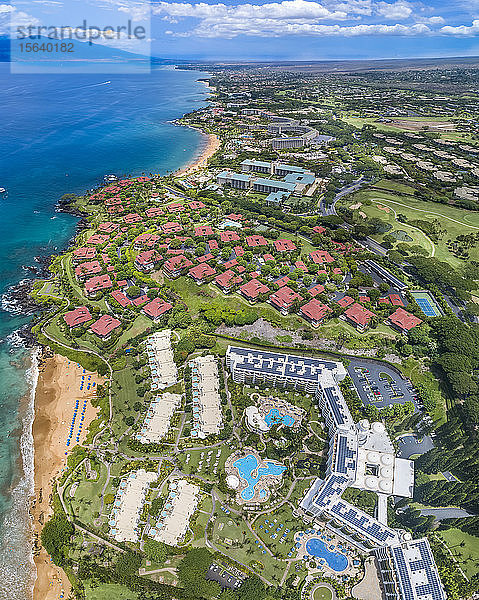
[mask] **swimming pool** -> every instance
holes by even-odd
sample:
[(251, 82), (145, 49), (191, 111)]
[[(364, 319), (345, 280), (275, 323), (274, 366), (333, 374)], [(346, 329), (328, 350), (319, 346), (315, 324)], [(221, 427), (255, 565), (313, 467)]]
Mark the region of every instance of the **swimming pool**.
[[(286, 466), (269, 461), (265, 461), (266, 467), (258, 467), (258, 462), (255, 456), (251, 454), (236, 460), (232, 465), (236, 467), (241, 478), (246, 481), (248, 485), (241, 493), (242, 499), (246, 501), (250, 500), (254, 497), (256, 484), (265, 476), (271, 475), (279, 477), (286, 470)], [(266, 490), (260, 490), (260, 498), (266, 498)], [(252, 474), (256, 471), (256, 475)]]
[(312, 538), (306, 542), (306, 551), (312, 556), (325, 559), (328, 566), (333, 570), (337, 572), (344, 571), (348, 565), (348, 560), (346, 556), (340, 552), (336, 551), (330, 551), (325, 542), (318, 538)]
[(271, 409), (268, 413), (264, 418), (266, 424), (270, 427), (275, 424), (279, 424), (281, 423), (288, 427), (293, 427), (295, 420), (291, 415), (286, 414), (281, 417), (279, 410), (275, 409)]

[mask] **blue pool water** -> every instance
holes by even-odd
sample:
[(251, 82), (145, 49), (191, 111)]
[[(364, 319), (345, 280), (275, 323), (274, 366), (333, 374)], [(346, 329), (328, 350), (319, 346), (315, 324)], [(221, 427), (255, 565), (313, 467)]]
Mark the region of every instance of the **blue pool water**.
[[(233, 464), (238, 470), (240, 477), (246, 481), (248, 485), (241, 493), (242, 498), (247, 501), (252, 499), (255, 493), (255, 487), (262, 477), (269, 475), (274, 475), (279, 476), (286, 470), (285, 466), (274, 463), (270, 461), (265, 461), (266, 467), (262, 467), (258, 468), (258, 462), (255, 456), (251, 454), (236, 460)], [(263, 497), (265, 496), (264, 490), (260, 490), (260, 496)], [(252, 474), (256, 471), (256, 475)]]
[(267, 425), (270, 427), (275, 424), (279, 424), (281, 423), (288, 427), (292, 427), (295, 421), (294, 417), (287, 414), (282, 417), (277, 409), (271, 409), (265, 417), (264, 419)]
[(330, 568), (337, 572), (344, 571), (348, 565), (348, 560), (346, 556), (339, 552), (329, 550), (325, 542), (318, 538), (312, 538), (306, 542), (306, 551), (312, 556), (325, 559), (326, 562)]

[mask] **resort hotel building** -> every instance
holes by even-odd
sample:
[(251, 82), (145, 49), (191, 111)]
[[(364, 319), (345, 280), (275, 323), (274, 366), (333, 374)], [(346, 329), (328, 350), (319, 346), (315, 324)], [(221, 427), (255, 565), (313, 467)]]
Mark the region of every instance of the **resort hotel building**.
[(189, 523), (191, 517), (197, 508), (199, 492), (199, 487), (181, 479), (170, 482), (168, 495), (165, 504), (155, 527), (150, 528), (148, 535), (155, 540), (171, 546), (177, 546), (184, 539)]
[(221, 402), (219, 390), (218, 362), (213, 355), (199, 356), (190, 362), (189, 365), (192, 371), (193, 426), (191, 433), (193, 437), (205, 438), (206, 436), (214, 434), (216, 435), (220, 432), (222, 423)]
[[(366, 419), (355, 423), (338, 384), (347, 374), (342, 363), (229, 346), (226, 355), (226, 361), (235, 382), (250, 385), (260, 384), (304, 391), (315, 395), (331, 437), (325, 479), (316, 478), (300, 503), (299, 512), (306, 518), (321, 518), (332, 530), (365, 551), (373, 550), (377, 560), (387, 600), (444, 600), (446, 596), (439, 577), (428, 539), (412, 540), (410, 533), (387, 526), (387, 504), (389, 496), (412, 497), (414, 485), (413, 461), (396, 457), (394, 447), (383, 424), (379, 422), (370, 424)], [(376, 515), (372, 516), (343, 499), (342, 494), (350, 487), (377, 493)]]
[(122, 479), (116, 494), (112, 511), (109, 518), (110, 532), (111, 536), (119, 542), (129, 541), (130, 542), (137, 542), (139, 538), (139, 530), (138, 526), (143, 507), (150, 484), (154, 482), (157, 478), (157, 473), (146, 471), (142, 469), (135, 472), (130, 472), (128, 476)]
[(181, 395), (166, 392), (161, 395), (158, 395), (152, 402), (148, 410), (141, 430), (136, 434), (136, 438), (142, 443), (146, 444), (151, 443), (158, 443), (165, 437), (169, 430), (171, 418), (176, 410), (181, 404)]
[(156, 332), (147, 338), (146, 343), (146, 350), (152, 378), (152, 390), (159, 390), (174, 385), (177, 381), (177, 369), (171, 345), (171, 330), (166, 329), (162, 331)]

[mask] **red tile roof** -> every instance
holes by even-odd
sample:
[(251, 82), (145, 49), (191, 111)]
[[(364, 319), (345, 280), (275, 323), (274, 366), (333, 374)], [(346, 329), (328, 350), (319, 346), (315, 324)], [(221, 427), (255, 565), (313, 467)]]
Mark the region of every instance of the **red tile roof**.
[(94, 248), (85, 247), (81, 247), (74, 250), (73, 254), (73, 258), (76, 260), (85, 260), (92, 259), (95, 257), (96, 253), (96, 249)]
[(239, 241), (240, 237), (237, 232), (233, 231), (223, 231), (219, 233), (220, 237), (221, 242), (228, 242)]
[(243, 246), (235, 246), (233, 249), (237, 257), (240, 257), (244, 255), (245, 251), (242, 247)]
[(91, 320), (92, 318), (88, 308), (86, 306), (82, 306), (68, 312), (64, 315), (64, 319), (66, 323), (69, 327), (75, 327)]
[(389, 294), (389, 298), (392, 305), (404, 307), (405, 305), (400, 295), (399, 294), (395, 294), (391, 293), (393, 294)]
[(210, 250), (214, 249), (218, 249), (218, 242), (216, 240), (212, 239), (213, 240), (209, 240), (208, 243)]
[(211, 226), (207, 225), (205, 225), (201, 226), (195, 227), (194, 233), (195, 237), (200, 237), (213, 235), (215, 233), (214, 232)]
[(98, 260), (93, 260), (95, 261), (80, 263), (75, 269), (75, 273), (76, 277), (79, 277), (91, 275), (95, 275), (101, 273), (102, 267)]
[(167, 260), (163, 265), (163, 268), (171, 273), (186, 268), (193, 266), (193, 263), (183, 255), (176, 255)]
[(188, 274), (193, 277), (196, 281), (200, 281), (215, 274), (216, 270), (209, 265), (205, 262), (206, 263), (199, 264), (189, 270)]
[(118, 290), (114, 290), (111, 294), (112, 298), (113, 298), (123, 307), (129, 306), (132, 302), (131, 301), (122, 291)]
[(112, 233), (118, 229), (119, 229), (119, 225), (117, 223), (111, 222), (106, 222), (99, 224), (99, 225), (97, 229), (103, 233), (108, 233), (108, 234)]
[(251, 280), (241, 286), (240, 289), (243, 295), (250, 299), (255, 299), (261, 294), (266, 293), (270, 291), (268, 287), (255, 279), (251, 279)]
[(337, 305), (338, 304), (343, 308), (344, 308), (354, 303), (354, 299), (349, 296), (344, 296), (343, 298), (337, 301)]
[(137, 223), (142, 221), (142, 218), (136, 213), (131, 213), (129, 214), (124, 216), (124, 222), (130, 224)]
[(273, 260), (275, 260), (273, 256), (269, 253), (263, 255), (263, 260), (266, 262)]
[(135, 238), (134, 243), (134, 247), (137, 248), (145, 246), (150, 248), (154, 246), (160, 238), (158, 235), (150, 233), (143, 233)]
[(317, 234), (322, 234), (327, 230), (324, 227), (320, 226), (316, 226), (312, 228), (313, 232)]
[(400, 307), (396, 309), (394, 313), (390, 315), (388, 319), (390, 323), (396, 326), (403, 331), (408, 331), (413, 328), (421, 324), (423, 321), (419, 318)]
[(141, 252), (136, 256), (135, 261), (136, 265), (142, 267), (146, 267), (153, 264), (158, 261), (158, 256), (155, 250), (149, 250), (147, 251)]
[(369, 296), (366, 296), (362, 295), (364, 296), (359, 296), (359, 302), (364, 303), (370, 302), (370, 300), (371, 300)]
[(367, 326), (374, 315), (374, 313), (363, 307), (358, 303), (354, 303), (345, 311), (344, 315), (351, 321), (355, 324), (363, 328)]
[(281, 252), (293, 251), (297, 248), (295, 243), (292, 240), (288, 239), (279, 239), (274, 241), (273, 240), (273, 244), (276, 250), (276, 251)]
[(205, 204), (203, 202), (199, 201), (193, 201), (188, 204), (188, 205), (191, 210), (198, 210), (204, 208), (205, 208)]
[(200, 263), (206, 262), (214, 258), (213, 254), (209, 253), (206, 254), (199, 257), (195, 257), (199, 264)]
[(264, 246), (268, 245), (268, 243), (266, 239), (261, 235), (254, 235), (246, 237), (246, 242), (248, 246), (249, 247), (253, 247)]
[(180, 223), (176, 222), (168, 222), (161, 225), (161, 229), (165, 234), (169, 234), (181, 231), (183, 230), (183, 226)]
[(112, 283), (109, 274), (104, 274), (106, 275), (101, 275), (95, 276), (89, 279), (85, 283), (85, 288), (87, 293), (93, 293), (104, 289), (108, 289), (112, 287)]
[(283, 286), (277, 291), (272, 294), (269, 299), (271, 303), (281, 310), (289, 309), (292, 305), (295, 300), (303, 300), (302, 296), (287, 286)]
[(132, 300), (133, 305), (137, 307), (149, 301), (149, 297), (145, 294), (143, 294)]
[(388, 297), (383, 297), (385, 298), (379, 298), (378, 303), (381, 304), (390, 304), (390, 301)]
[(285, 275), (281, 278), (275, 281), (275, 282), (278, 286), (282, 287), (286, 285), (291, 281), (289, 277)]
[(325, 317), (327, 313), (331, 311), (329, 307), (318, 300), (314, 298), (311, 301), (301, 307), (300, 311), (302, 315), (306, 317), (315, 322), (319, 322)]
[(316, 284), (315, 286), (308, 290), (310, 294), (314, 297), (319, 294), (323, 293), (325, 290), (324, 286), (321, 284)]
[(334, 262), (334, 258), (327, 251), (323, 250), (315, 250), (309, 254), (310, 259), (315, 263), (317, 264), (321, 264)]
[(237, 265), (238, 263), (236, 259), (232, 259), (228, 261), (222, 264), (225, 269), (229, 269)]
[(242, 276), (237, 276), (235, 272), (230, 269), (216, 276), (214, 280), (219, 286), (225, 289), (228, 289), (234, 285), (242, 282)]
[(103, 315), (90, 327), (90, 331), (102, 337), (106, 337), (115, 329), (121, 325), (121, 321), (109, 315)]
[(94, 234), (87, 240), (87, 244), (97, 245), (101, 245), (107, 242), (109, 238), (109, 235), (103, 234)]
[(153, 218), (155, 217), (164, 215), (164, 210), (160, 207), (151, 207), (145, 211), (146, 216), (149, 218)]
[(143, 311), (148, 316), (154, 319), (159, 317), (167, 312), (173, 308), (172, 304), (171, 304), (160, 298), (155, 298), (150, 302), (143, 307)]
[(169, 205), (165, 208), (169, 211), (167, 212), (180, 212), (185, 210), (187, 208), (183, 205), (178, 203), (174, 203)]
[(297, 260), (294, 264), (295, 268), (298, 269), (302, 270), (305, 272), (306, 272), (308, 271), (307, 267), (303, 261), (301, 260)]

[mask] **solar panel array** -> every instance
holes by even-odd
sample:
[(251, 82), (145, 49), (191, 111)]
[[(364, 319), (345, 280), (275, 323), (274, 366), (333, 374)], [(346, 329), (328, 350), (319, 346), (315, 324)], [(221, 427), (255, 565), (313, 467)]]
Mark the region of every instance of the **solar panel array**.
[(337, 440), (336, 452), (334, 470), (339, 473), (348, 474), (352, 471), (354, 475), (356, 469), (357, 455), (357, 444), (349, 444), (350, 439), (347, 434), (339, 434)]
[(324, 484), (320, 489), (319, 493), (315, 495), (312, 501), (314, 505), (322, 510), (325, 510), (333, 499), (338, 499), (345, 490), (349, 483), (349, 478), (342, 475), (330, 475), (326, 480)]
[(268, 352), (245, 348), (235, 347), (228, 348), (228, 354), (231, 359), (233, 356), (236, 361), (236, 365), (247, 371), (279, 376), (296, 379), (306, 380), (310, 382), (319, 383), (322, 374), (325, 370), (332, 371), (336, 369), (338, 364), (331, 361), (325, 361), (318, 359), (299, 356)]
[(354, 422), (344, 399), (337, 386), (320, 386), (326, 398), (333, 419), (335, 423), (336, 427), (347, 426), (353, 425)]
[[(445, 600), (446, 596), (441, 584), (431, 549), (426, 538), (409, 542), (406, 547), (393, 547), (392, 551), (399, 579), (402, 595), (405, 600)], [(416, 548), (419, 552), (420, 558), (417, 558)], [(417, 581), (414, 579), (417, 573)], [(424, 574), (426, 578), (424, 582)]]
[(340, 500), (327, 510), (348, 525), (353, 529), (358, 531), (366, 537), (382, 545), (397, 539), (397, 533), (391, 529), (352, 505), (346, 502)]

